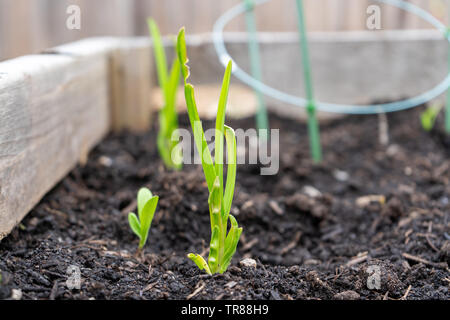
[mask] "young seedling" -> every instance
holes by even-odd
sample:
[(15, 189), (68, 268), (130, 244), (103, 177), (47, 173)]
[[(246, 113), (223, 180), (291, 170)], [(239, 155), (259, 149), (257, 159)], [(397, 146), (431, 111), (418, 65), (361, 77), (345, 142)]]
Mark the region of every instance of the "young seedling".
[(176, 110), (176, 98), (177, 90), (180, 78), (180, 64), (176, 54), (170, 72), (168, 70), (167, 61), (159, 30), (157, 25), (153, 19), (148, 19), (148, 25), (153, 41), (154, 55), (155, 57), (159, 84), (163, 94), (164, 105), (159, 114), (159, 124), (160, 126), (157, 138), (157, 145), (160, 156), (168, 169), (178, 170), (182, 168), (181, 158), (181, 149), (177, 148), (178, 138), (176, 135), (176, 130), (178, 127), (178, 118)]
[[(197, 149), (199, 153), (209, 192), (208, 202), (209, 206), (211, 226), (211, 238), (208, 262), (200, 255), (191, 253), (187, 256), (202, 270), (204, 270), (209, 274), (222, 273), (226, 271), (236, 250), (242, 230), (234, 217), (230, 213), (234, 193), (236, 174), (236, 142), (234, 130), (224, 125), (227, 100), (232, 67), (230, 60), (224, 76), (219, 102), (216, 120), (215, 145), (215, 163), (213, 162), (198, 113), (194, 95), (194, 87), (187, 81), (189, 74), (188, 62), (185, 39), (185, 31), (183, 27), (178, 34), (177, 51), (181, 66), (185, 89), (185, 97), (190, 121)], [(224, 189), (223, 169), (224, 145), (224, 135), (226, 140), (228, 161), (226, 185)], [(228, 232), (228, 220), (232, 224)]]
[(137, 202), (138, 216), (134, 213), (130, 212), (128, 216), (129, 224), (133, 232), (138, 236), (140, 240), (138, 250), (139, 253), (143, 248), (147, 241), (148, 235), (154, 215), (157, 205), (159, 198), (158, 196), (154, 196), (150, 190), (146, 188), (143, 188), (139, 190), (137, 197)]
[(431, 131), (433, 128), (437, 117), (443, 108), (443, 104), (439, 102), (436, 102), (430, 106), (424, 111), (422, 112), (420, 117), (422, 126), (425, 131)]

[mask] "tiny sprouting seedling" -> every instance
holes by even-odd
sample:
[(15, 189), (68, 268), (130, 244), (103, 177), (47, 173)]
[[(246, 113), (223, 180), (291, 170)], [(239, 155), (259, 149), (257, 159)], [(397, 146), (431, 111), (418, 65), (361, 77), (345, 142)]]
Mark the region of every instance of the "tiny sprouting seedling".
[(138, 217), (135, 213), (129, 212), (128, 218), (129, 224), (133, 232), (138, 236), (140, 240), (139, 244), (138, 251), (142, 250), (147, 241), (148, 235), (154, 215), (157, 205), (159, 198), (158, 196), (154, 196), (150, 190), (146, 188), (141, 188), (138, 193), (137, 197), (137, 201)]
[(443, 108), (443, 104), (439, 102), (436, 102), (430, 106), (424, 111), (421, 113), (420, 117), (422, 126), (425, 131), (431, 131), (433, 128), (437, 117)]
[[(227, 100), (232, 67), (230, 60), (224, 76), (219, 102), (216, 120), (215, 143), (215, 163), (213, 162), (198, 113), (194, 95), (194, 87), (187, 81), (189, 74), (188, 62), (185, 39), (185, 31), (183, 27), (178, 34), (177, 51), (184, 80), (186, 102), (190, 121), (197, 149), (200, 154), (203, 169), (209, 192), (208, 202), (209, 206), (211, 227), (211, 237), (208, 264), (201, 255), (191, 253), (187, 256), (202, 270), (204, 270), (209, 274), (222, 273), (226, 271), (236, 250), (242, 230), (234, 217), (230, 213), (235, 188), (236, 170), (236, 142), (234, 130), (224, 125)], [(224, 135), (226, 140), (228, 161), (226, 185), (224, 189), (223, 170), (224, 144)], [(228, 232), (228, 220), (232, 224)]]
[(159, 130), (157, 138), (157, 146), (160, 155), (167, 168), (177, 170), (181, 169), (182, 165), (181, 160), (181, 149), (177, 148), (178, 140), (176, 129), (178, 129), (178, 118), (176, 110), (176, 100), (177, 90), (180, 78), (180, 64), (176, 54), (170, 72), (168, 69), (166, 56), (159, 29), (157, 25), (153, 19), (148, 19), (149, 30), (153, 40), (153, 46), (156, 63), (159, 84), (163, 95), (164, 105), (159, 114)]

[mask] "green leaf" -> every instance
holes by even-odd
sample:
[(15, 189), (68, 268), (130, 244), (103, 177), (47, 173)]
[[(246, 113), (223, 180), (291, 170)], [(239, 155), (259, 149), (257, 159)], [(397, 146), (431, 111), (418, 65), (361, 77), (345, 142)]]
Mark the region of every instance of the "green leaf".
[(166, 57), (161, 37), (158, 26), (153, 19), (148, 19), (148, 24), (151, 35), (152, 36), (154, 52), (156, 63), (158, 78), (159, 83), (160, 87), (164, 90), (168, 77), (167, 70), (168, 70)]
[(205, 136), (203, 128), (198, 113), (194, 96), (194, 89), (191, 84), (187, 84), (185, 87), (186, 102), (192, 129), (193, 129), (194, 139), (196, 144), (197, 150), (200, 154), (203, 169), (208, 186), (209, 191), (211, 192), (214, 182), (216, 174), (212, 159)]
[(182, 71), (185, 81), (185, 97), (189, 118), (194, 135), (194, 139), (196, 144), (197, 150), (200, 154), (203, 169), (210, 193), (211, 193), (216, 175), (215, 169), (202, 126), (198, 113), (194, 95), (194, 88), (190, 83), (186, 83), (189, 76), (189, 70), (186, 64), (188, 61), (186, 51), (186, 46), (184, 38), (184, 29), (181, 29), (178, 38), (177, 49), (180, 61)]
[(177, 52), (178, 56), (181, 66), (181, 70), (183, 77), (184, 81), (186, 82), (189, 76), (189, 68), (187, 65), (188, 62), (186, 45), (185, 38), (185, 29), (184, 27), (180, 29), (177, 39)]
[(220, 216), (222, 205), (222, 198), (223, 196), (220, 191), (219, 177), (216, 177), (213, 187), (213, 188), (209, 196), (208, 201), (210, 213), (211, 229), (212, 233), (215, 227), (216, 226), (220, 227), (221, 229)]
[(159, 198), (158, 196), (154, 196), (149, 200), (148, 200), (143, 209), (140, 217), (141, 229), (141, 241), (140, 246), (141, 248), (145, 245), (154, 215), (157, 205)]
[[(178, 170), (182, 169), (183, 163), (183, 149), (182, 145), (179, 145), (179, 136), (177, 133), (176, 137), (176, 142), (172, 142), (171, 153), (171, 160), (173, 164), (173, 169)], [(174, 134), (178, 132), (176, 132), (172, 133)]]
[[(236, 174), (236, 141), (234, 131), (225, 125), (225, 113), (228, 96), (232, 65), (230, 61), (225, 72), (219, 102), (216, 121), (215, 164), (213, 162), (198, 113), (194, 95), (194, 87), (187, 81), (189, 74), (188, 62), (185, 39), (185, 32), (183, 27), (178, 34), (177, 51), (184, 80), (186, 104), (197, 150), (201, 154), (202, 165), (210, 194), (208, 200), (210, 212), (211, 230), (210, 252), (207, 265), (202, 257), (192, 254), (188, 256), (202, 269), (206, 269), (209, 265), (208, 273), (224, 272), (228, 267), (235, 252), (243, 228), (238, 228), (237, 221), (229, 215), (234, 194)], [(224, 149), (224, 136), (227, 143), (228, 165), (228, 174), (224, 193), (223, 161)], [(228, 217), (230, 217), (232, 226), (227, 236), (227, 229)]]
[(176, 111), (176, 104), (177, 88), (179, 83), (180, 77), (180, 63), (178, 59), (175, 59), (172, 65), (172, 67), (169, 80), (167, 84), (166, 110), (167, 114), (165, 115), (169, 116), (169, 123), (173, 124), (177, 122)]
[(176, 104), (177, 88), (179, 83), (180, 75), (180, 64), (178, 59), (175, 59), (172, 65), (170, 76), (165, 88), (165, 105), (161, 112), (163, 112), (165, 117), (166, 125), (166, 137), (169, 142), (173, 131), (178, 128), (178, 122), (176, 108)]
[(215, 226), (212, 232), (210, 244), (210, 248), (208, 260), (208, 264), (211, 272), (216, 273), (218, 267), (219, 261), (219, 256), (220, 230), (218, 226)]
[(237, 167), (237, 163), (236, 142), (234, 130), (228, 126), (224, 126), (225, 128), (225, 136), (227, 144), (227, 156), (228, 164), (227, 177), (224, 198), (224, 220), (227, 221), (229, 212), (230, 214), (234, 193)]
[(163, 111), (165, 112), (165, 116), (167, 123), (166, 141), (169, 161), (165, 164), (172, 169), (178, 170), (182, 168), (182, 162), (176, 163), (175, 164), (175, 160), (182, 159), (181, 153), (181, 149), (176, 149), (177, 151), (176, 159), (173, 159), (173, 153), (174, 151), (178, 144), (178, 140), (172, 140), (173, 134), (178, 128), (178, 117), (176, 108), (176, 104), (177, 90), (179, 82), (180, 76), (180, 64), (179, 60), (175, 57), (172, 67), (169, 80), (167, 84), (167, 89), (166, 106)]
[[(178, 127), (178, 116), (176, 110), (176, 99), (178, 82), (179, 82), (180, 69), (178, 60), (175, 60), (172, 70), (170, 78), (166, 85), (165, 96), (165, 106), (159, 113), (159, 122), (160, 126), (157, 138), (157, 144), (159, 153), (167, 168), (178, 170), (182, 168), (182, 163), (175, 163), (172, 154), (174, 151), (178, 144), (178, 139), (173, 141), (172, 138), (175, 131)], [(181, 155), (177, 155), (177, 159), (181, 159)], [(177, 149), (179, 153), (181, 154), (181, 149)]]
[(181, 163), (175, 164), (172, 158), (172, 151), (178, 143), (171, 140), (173, 132), (178, 128), (178, 118), (176, 110), (176, 100), (177, 88), (179, 83), (180, 73), (180, 63), (176, 55), (169, 76), (165, 52), (160, 33), (156, 23), (153, 19), (149, 19), (148, 22), (149, 28), (153, 41), (154, 54), (155, 58), (159, 84), (163, 93), (164, 101), (164, 105), (160, 112), (159, 117), (160, 128), (158, 133), (157, 144), (159, 153), (167, 168), (177, 170), (182, 168)]
[(208, 201), (210, 212), (211, 232), (210, 251), (208, 261), (209, 266), (212, 273), (216, 272), (219, 264), (220, 254), (220, 240), (222, 228), (221, 220), (222, 198), (223, 196), (220, 189), (220, 184), (219, 177), (216, 177), (212, 190), (209, 196)]
[(148, 188), (141, 188), (138, 193), (137, 197), (137, 201), (138, 215), (141, 222), (142, 220), (142, 211), (144, 207), (147, 203), (153, 196), (151, 192)]
[(436, 119), (443, 107), (442, 103), (438, 102), (427, 108), (424, 112), (422, 112), (420, 117), (422, 126), (424, 130), (429, 131), (433, 129)]
[(226, 69), (223, 80), (219, 101), (217, 114), (216, 118), (215, 155), (215, 169), (216, 173), (219, 177), (220, 181), (220, 189), (223, 194), (223, 160), (224, 138), (224, 128), (226, 108), (228, 97), (229, 87), (232, 68), (232, 61), (230, 60)]
[(129, 213), (128, 218), (129, 224), (133, 232), (140, 238), (141, 236), (141, 229), (140, 224), (137, 217), (133, 212)]
[(237, 245), (239, 241), (241, 233), (242, 233), (242, 228), (238, 228), (238, 225), (236, 219), (231, 215), (229, 215), (230, 220), (232, 225), (225, 242), (225, 251), (222, 264), (220, 267), (220, 273), (222, 273), (226, 271), (231, 262), (231, 260), (234, 255), (236, 251)]
[(190, 253), (189, 255), (188, 253), (188, 258), (192, 260), (198, 267), (200, 270), (204, 270), (210, 275), (212, 274), (207, 263), (206, 262), (203, 257), (197, 254)]
[(159, 118), (160, 128), (157, 137), (157, 143), (158, 151), (164, 163), (169, 169), (173, 169), (174, 167), (171, 156), (171, 141), (169, 137), (168, 139), (170, 129), (169, 128), (170, 124), (169, 124), (165, 113), (162, 109), (159, 114)]
[(237, 221), (234, 216), (230, 215), (229, 214), (229, 218), (231, 225), (231, 227), (226, 239), (225, 243), (225, 247), (227, 248), (231, 246), (232, 242), (232, 231), (238, 229), (238, 225)]

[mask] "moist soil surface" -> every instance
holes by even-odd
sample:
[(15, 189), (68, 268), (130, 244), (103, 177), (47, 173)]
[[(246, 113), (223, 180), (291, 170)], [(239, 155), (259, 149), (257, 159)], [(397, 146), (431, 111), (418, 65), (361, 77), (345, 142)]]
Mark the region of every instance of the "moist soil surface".
[[(210, 276), (199, 270), (185, 255), (190, 252), (207, 254), (210, 235), (208, 194), (201, 166), (188, 164), (179, 173), (165, 170), (155, 147), (156, 130), (138, 135), (127, 133), (110, 135), (90, 153), (87, 163), (76, 168), (48, 194), (9, 236), (0, 242), (1, 299), (8, 299), (21, 294), (23, 299), (449, 299), (450, 275), (448, 265), (450, 258), (449, 226), (450, 200), (450, 144), (443, 132), (442, 115), (433, 132), (424, 132), (419, 121), (420, 108), (388, 115), (390, 142), (386, 147), (378, 143), (378, 116), (349, 116), (321, 125), (324, 162), (318, 166), (310, 161), (306, 124), (271, 115), (271, 127), (280, 129), (280, 166), (278, 175), (260, 176), (261, 165), (239, 165), (232, 213), (244, 230), (231, 266), (225, 274)], [(129, 227), (127, 213), (136, 210), (135, 193), (143, 186), (149, 187), (160, 199), (144, 253), (136, 255), (138, 240)], [(69, 266), (78, 266), (81, 272), (81, 289), (68, 289), (66, 283)], [(234, 129), (254, 127), (254, 118), (226, 121)], [(256, 268), (240, 263), (245, 258), (256, 259)], [(181, 126), (190, 129), (186, 115), (180, 118)], [(206, 121), (204, 127), (212, 127), (214, 122)]]

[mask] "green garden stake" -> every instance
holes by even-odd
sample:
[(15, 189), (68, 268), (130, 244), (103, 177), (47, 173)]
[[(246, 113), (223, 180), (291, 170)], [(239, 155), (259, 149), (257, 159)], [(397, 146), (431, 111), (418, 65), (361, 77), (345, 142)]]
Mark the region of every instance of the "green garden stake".
[[(248, 42), (252, 76), (258, 81), (262, 81), (261, 62), (259, 48), (259, 46), (256, 35), (256, 25), (254, 13), (254, 4), (253, 0), (244, 0), (246, 8), (246, 22), (248, 35), (249, 39)], [(267, 139), (269, 124), (266, 105), (264, 99), (262, 92), (258, 90), (255, 90), (255, 94), (257, 98), (258, 106), (256, 117), (256, 121), (257, 127), (261, 132), (260, 139), (264, 141)]]
[(306, 96), (308, 103), (307, 102), (308, 124), (308, 130), (310, 142), (310, 148), (313, 160), (316, 164), (322, 162), (322, 153), (321, 148), (319, 127), (316, 115), (316, 108), (313, 94), (313, 90), (311, 76), (311, 68), (310, 64), (305, 22), (304, 18), (303, 1), (301, 0), (296, 0), (298, 15), (298, 24), (300, 39), (302, 57), (302, 61), (304, 72), (304, 76)]

